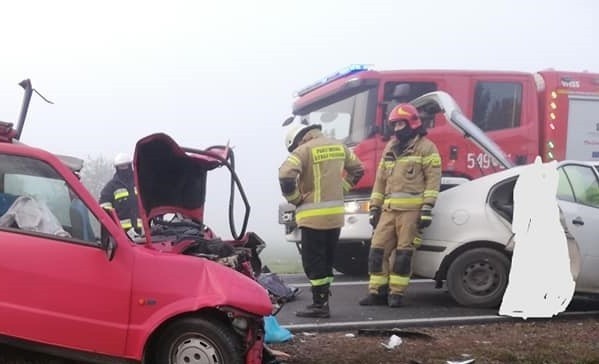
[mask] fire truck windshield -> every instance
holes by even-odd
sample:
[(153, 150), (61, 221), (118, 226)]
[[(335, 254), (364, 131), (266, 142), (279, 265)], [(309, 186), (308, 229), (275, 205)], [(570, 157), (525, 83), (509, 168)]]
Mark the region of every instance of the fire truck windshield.
[(340, 100), (337, 97), (336, 101), (324, 106), (320, 103), (318, 108), (295, 117), (306, 121), (311, 124), (321, 124), (324, 135), (340, 140), (349, 145), (354, 145), (368, 137), (369, 132), (374, 124), (376, 108), (376, 89), (368, 89)]

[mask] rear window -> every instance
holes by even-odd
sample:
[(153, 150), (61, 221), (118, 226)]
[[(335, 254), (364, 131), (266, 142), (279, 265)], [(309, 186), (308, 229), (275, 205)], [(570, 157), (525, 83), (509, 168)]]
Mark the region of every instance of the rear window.
[(473, 122), (484, 131), (498, 130), (518, 127), (520, 125), (522, 101), (522, 84), (513, 82), (478, 82), (475, 88), (473, 114)]

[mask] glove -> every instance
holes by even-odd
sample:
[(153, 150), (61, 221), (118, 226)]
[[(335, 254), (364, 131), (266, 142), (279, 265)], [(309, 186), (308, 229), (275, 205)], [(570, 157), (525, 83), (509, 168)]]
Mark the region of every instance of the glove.
[(373, 228), (374, 229), (377, 225), (379, 221), (381, 214), (381, 208), (378, 206), (371, 206), (369, 212), (369, 222)]
[(432, 206), (426, 204), (421, 207), (420, 213), (419, 224), (419, 229), (422, 229), (428, 227), (432, 222)]

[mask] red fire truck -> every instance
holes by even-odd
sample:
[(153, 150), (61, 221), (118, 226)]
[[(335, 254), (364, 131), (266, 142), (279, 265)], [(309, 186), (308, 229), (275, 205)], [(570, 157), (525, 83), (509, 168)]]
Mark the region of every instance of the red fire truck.
[[(372, 231), (367, 221), (367, 205), (377, 165), (381, 157), (381, 153), (391, 134), (385, 122), (387, 113), (399, 102), (406, 102), (429, 92), (441, 90), (451, 94), (467, 116), (506, 152), (515, 164), (531, 163), (538, 154), (544, 161), (569, 159), (586, 160), (599, 160), (599, 74), (586, 72), (568, 72), (549, 69), (534, 73), (505, 71), (439, 70), (375, 70), (363, 65), (351, 65), (322, 79), (299, 91), (292, 109), (293, 115), (283, 125), (302, 119), (322, 125), (324, 133), (344, 141), (365, 164), (366, 174), (352, 192), (346, 196), (346, 223), (342, 231), (335, 264), (337, 271), (354, 274), (366, 272), (369, 241)], [(495, 161), (449, 125), (440, 113), (427, 121), (428, 137), (435, 142), (441, 154), (445, 188), (457, 183), (456, 178), (473, 179), (502, 168)], [(289, 208), (281, 204), (279, 222), (286, 226), (286, 239), (291, 242), (299, 242), (299, 232), (294, 227)]]

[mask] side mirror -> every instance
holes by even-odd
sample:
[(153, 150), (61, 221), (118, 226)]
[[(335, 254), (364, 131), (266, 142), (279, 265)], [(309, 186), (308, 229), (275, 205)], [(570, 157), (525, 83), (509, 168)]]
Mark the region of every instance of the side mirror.
[[(107, 255), (108, 260), (111, 261), (114, 257), (117, 246), (112, 235), (108, 231), (102, 223), (101, 228), (101, 234), (100, 238), (101, 246), (105, 251)], [(120, 221), (114, 209), (102, 208), (111, 218), (115, 223), (120, 225)]]
[(111, 261), (114, 257), (116, 250), (117, 245), (116, 244), (113, 237), (112, 236), (108, 231), (104, 225), (102, 225), (101, 228), (101, 237), (100, 235), (101, 246), (106, 253), (108, 260)]

